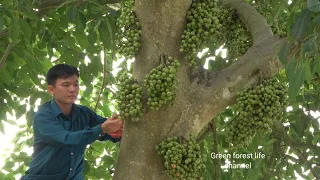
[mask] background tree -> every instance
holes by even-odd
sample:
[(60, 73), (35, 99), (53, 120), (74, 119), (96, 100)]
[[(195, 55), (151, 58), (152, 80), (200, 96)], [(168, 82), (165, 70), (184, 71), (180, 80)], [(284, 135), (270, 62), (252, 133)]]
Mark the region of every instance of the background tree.
[[(320, 170), (319, 159), (319, 121), (311, 115), (319, 109), (319, 83), (320, 65), (319, 46), (320, 2), (311, 0), (307, 3), (301, 0), (285, 1), (258, 1), (222, 0), (218, 9), (208, 9), (216, 12), (216, 18), (207, 22), (209, 28), (213, 23), (217, 29), (197, 38), (207, 38), (194, 49), (193, 45), (183, 47), (184, 42), (188, 40), (184, 33), (185, 29), (198, 27), (198, 22), (188, 26), (191, 18), (188, 12), (194, 2), (206, 2), (200, 6), (205, 9), (210, 4), (206, 1), (194, 1), (177, 0), (173, 1), (145, 0), (136, 0), (132, 6), (136, 16), (133, 20), (141, 30), (132, 31), (138, 44), (134, 45), (138, 51), (134, 53), (119, 51), (119, 42), (126, 33), (115, 24), (124, 11), (120, 8), (131, 4), (126, 1), (108, 0), (50, 0), (35, 1), (23, 0), (0, 0), (0, 14), (0, 51), (3, 55), (0, 64), (0, 130), (3, 131), (5, 123), (16, 123), (5, 116), (7, 112), (18, 118), (25, 115), (27, 122), (14, 140), (16, 147), (8, 159), (0, 174), (0, 179), (12, 179), (16, 174), (25, 172), (30, 157), (22, 148), (32, 146), (32, 116), (37, 107), (35, 102), (42, 103), (52, 99), (46, 92), (44, 75), (51, 66), (57, 63), (68, 63), (79, 67), (82, 87), (79, 103), (90, 107), (102, 116), (110, 116), (114, 110), (113, 103), (115, 98), (117, 81), (113, 74), (117, 67), (125, 69), (130, 56), (136, 57), (129, 69), (136, 83), (143, 87), (142, 116), (139, 122), (126, 121), (121, 147), (108, 142), (104, 143), (96, 142), (89, 146), (85, 156), (85, 174), (88, 179), (133, 179), (169, 179), (165, 172), (164, 160), (154, 148), (162, 141), (174, 136), (188, 138), (189, 134), (197, 135), (197, 140), (200, 144), (202, 155), (208, 155), (205, 162), (206, 168), (200, 174), (205, 179), (295, 179), (295, 173), (306, 179), (319, 179)], [(249, 87), (258, 85), (261, 80), (275, 76), (284, 85), (289, 86), (289, 105), (292, 109), (282, 121), (275, 121), (272, 132), (255, 135), (248, 147), (236, 148), (226, 140), (229, 136), (226, 131), (232, 122), (238, 115), (235, 104), (237, 93)], [(160, 55), (170, 56), (180, 61), (180, 67), (176, 75), (178, 88), (174, 91), (175, 97), (172, 106), (164, 105), (154, 112), (147, 107), (147, 89), (144, 85), (145, 76), (159, 65)], [(255, 159), (210, 159), (211, 152), (217, 153), (251, 153), (260, 152), (265, 154), (265, 158)], [(252, 163), (252, 169), (226, 169), (220, 168), (228, 161), (235, 163)], [(227, 48), (227, 58), (215, 53), (221, 44)], [(213, 57), (207, 68), (203, 68), (206, 61)], [(204, 55), (198, 57), (196, 53), (204, 51)], [(125, 55), (124, 61), (120, 54)], [(223, 36), (224, 31), (229, 33)]]

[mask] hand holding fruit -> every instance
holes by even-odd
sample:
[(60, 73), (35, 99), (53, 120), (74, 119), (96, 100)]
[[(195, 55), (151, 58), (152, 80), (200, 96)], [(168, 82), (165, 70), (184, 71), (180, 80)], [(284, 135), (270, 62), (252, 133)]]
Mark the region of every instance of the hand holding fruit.
[(113, 135), (117, 137), (120, 136), (121, 138), (122, 134), (124, 121), (118, 118), (118, 115), (113, 115), (112, 117), (107, 120), (101, 125), (101, 129), (104, 134), (109, 133), (112, 137)]

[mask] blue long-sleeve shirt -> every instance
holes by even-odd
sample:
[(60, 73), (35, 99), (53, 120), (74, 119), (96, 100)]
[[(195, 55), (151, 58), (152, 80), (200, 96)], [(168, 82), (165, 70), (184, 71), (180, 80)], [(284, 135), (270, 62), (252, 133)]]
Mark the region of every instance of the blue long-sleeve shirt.
[(122, 138), (113, 138), (108, 134), (101, 136), (101, 124), (107, 119), (98, 115), (87, 107), (79, 105), (73, 104), (72, 109), (72, 116), (64, 116), (61, 110), (53, 98), (51, 101), (41, 106), (35, 114), (33, 118), (34, 144), (33, 145), (34, 151), (32, 155), (32, 159), (29, 164), (29, 168), (21, 179), (25, 180), (82, 180), (83, 178), (84, 154), (86, 146), (92, 143), (98, 139), (101, 140), (108, 140), (114, 142), (118, 142)]

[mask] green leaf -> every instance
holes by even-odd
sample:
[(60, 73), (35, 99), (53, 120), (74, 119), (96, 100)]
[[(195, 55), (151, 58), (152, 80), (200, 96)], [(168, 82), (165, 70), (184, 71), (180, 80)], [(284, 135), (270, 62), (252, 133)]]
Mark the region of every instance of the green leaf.
[(109, 172), (106, 172), (105, 169), (104, 169), (100, 167), (101, 168), (97, 168), (94, 174), (95, 174), (95, 178), (102, 179), (112, 179), (112, 178)]
[(292, 35), (294, 40), (297, 40), (301, 38), (304, 34), (307, 29), (308, 29), (311, 18), (311, 11), (307, 10), (309, 9), (303, 9), (300, 14), (296, 17), (295, 18), (292, 27)]
[(36, 47), (34, 48), (33, 49), (34, 55), (38, 57), (40, 58), (38, 59), (43, 59), (47, 54), (47, 52)]
[(227, 117), (232, 117), (233, 115), (233, 110), (231, 109), (227, 109), (223, 112), (223, 116), (224, 115)]
[(305, 42), (304, 41), (303, 48), (303, 53), (307, 53), (309, 52), (313, 54), (314, 53), (316, 53), (317, 49), (316, 40), (317, 39), (314, 38), (310, 39)]
[(18, 120), (26, 111), (26, 105), (24, 105), (26, 104), (22, 105), (17, 109), (16, 109), (15, 113), (16, 111), (16, 116)]
[(71, 6), (73, 7), (70, 7), (67, 13), (67, 18), (69, 22), (75, 23), (77, 20), (78, 14), (78, 10), (76, 6)]
[(320, 54), (317, 54), (314, 58), (313, 64), (314, 64), (313, 68), (314, 67), (312, 71), (312, 75), (315, 75), (313, 74), (318, 73), (319, 76), (320, 74)]
[[(13, 17), (11, 13), (6, 9), (0, 6), (0, 12), (4, 13), (5, 15), (12, 19), (13, 19)], [(2, 2), (1, 1), (1, 3), (2, 3)]]
[(20, 22), (21, 31), (23, 32), (23, 35), (27, 42), (29, 42), (31, 37), (32, 33), (31, 29), (29, 25), (24, 19), (20, 19), (19, 23)]
[(293, 56), (289, 62), (286, 66), (286, 68), (285, 66), (287, 76), (289, 79), (295, 75), (295, 57)]
[(285, 1), (281, 1), (280, 4), (276, 10), (276, 12), (273, 18), (274, 23), (278, 17), (281, 13), (281, 11), (282, 13), (284, 9), (286, 4), (288, 3)]
[(115, 24), (112, 18), (108, 16), (106, 16), (106, 20), (103, 21), (100, 25), (98, 30), (99, 32), (100, 38), (103, 43), (104, 47), (108, 49), (112, 49), (114, 45), (113, 46), (114, 40), (115, 28), (114, 24)]
[(11, 170), (14, 166), (14, 162), (10, 161), (7, 161), (3, 167), (4, 169)]
[(95, 31), (97, 31), (100, 26), (101, 22), (102, 22), (100, 18), (96, 21), (94, 28), (92, 29)]
[(3, 121), (1, 121), (2, 118), (0, 116), (0, 132), (3, 134), (5, 134), (4, 130), (4, 126)]
[(96, 76), (102, 72), (103, 72), (103, 66), (101, 62), (101, 56), (97, 55), (99, 56), (91, 56), (89, 57), (91, 61), (90, 65), (89, 63), (88, 66), (87, 72), (88, 72), (93, 75)]
[(90, 170), (90, 166), (87, 160), (84, 160), (84, 168), (83, 173), (84, 175), (88, 174), (88, 173)]
[(74, 52), (72, 53), (81, 53), (84, 51), (76, 45), (76, 40), (73, 38), (75, 37), (67, 36), (63, 38), (65, 39), (59, 42), (64, 43), (62, 44), (66, 45), (66, 47), (70, 47), (68, 48)]
[(35, 11), (31, 10), (30, 12), (25, 11), (21, 13), (26, 17), (30, 19), (35, 20), (36, 20), (40, 19), (38, 15), (37, 15)]
[[(290, 132), (294, 134), (291, 135), (292, 139), (298, 138), (296, 139), (298, 139), (302, 138), (304, 135), (304, 125), (303, 120), (304, 122), (303, 116), (302, 118), (301, 114), (294, 114), (289, 116), (291, 122), (290, 126), (294, 132)], [(294, 137), (295, 136), (297, 137)]]
[(94, 153), (91, 151), (93, 151), (91, 147), (87, 150), (86, 156), (85, 156), (89, 162), (97, 160), (96, 159), (95, 155), (94, 157), (92, 153)]
[(91, 46), (95, 46), (94, 45), (97, 41), (97, 35), (96, 31), (91, 30), (88, 35), (88, 42), (89, 42)]
[(16, 77), (20, 79), (22, 79), (20, 81), (23, 79), (23, 76), (24, 78), (29, 71), (29, 69), (27, 65), (26, 64), (22, 66), (21, 67), (17, 72)]
[(95, 1), (91, 0), (86, 0), (87, 2), (97, 5), (97, 6), (104, 7), (104, 6)]
[(113, 164), (114, 164), (115, 160), (111, 157), (107, 155), (106, 155), (102, 157), (102, 161), (106, 164), (104, 165), (109, 165), (109, 166)]
[(307, 6), (310, 11), (315, 12), (315, 13), (320, 12), (320, 1), (318, 0), (308, 0), (307, 3), (308, 6)]
[(43, 69), (42, 65), (39, 60), (33, 59), (31, 61), (30, 59), (28, 63), (31, 68), (31, 71), (34, 73), (32, 73), (38, 80), (37, 79), (36, 83), (40, 83), (40, 81), (37, 76), (38, 75), (43, 74)]
[(270, 145), (274, 143), (274, 142), (278, 140), (279, 139), (271, 139), (264, 145)]
[(31, 127), (33, 122), (33, 116), (35, 112), (33, 110), (29, 110), (26, 115), (27, 125), (29, 127)]
[(4, 21), (2, 17), (0, 17), (0, 31), (3, 29), (4, 25)]
[(6, 121), (7, 123), (12, 125), (17, 126), (17, 125), (16, 121), (12, 120), (8, 120), (8, 118)]
[(61, 56), (60, 59), (61, 62), (66, 62), (64, 63), (70, 64), (76, 67), (77, 67), (79, 63), (79, 59), (73, 52), (68, 49), (66, 49)]
[(17, 21), (12, 22), (14, 23), (9, 27), (9, 36), (13, 42), (17, 42), (18, 41), (20, 29), (19, 24)]
[(77, 25), (81, 25), (84, 30), (86, 27), (86, 25), (87, 21), (85, 15), (81, 12), (79, 12), (79, 20), (80, 24)]
[(288, 94), (290, 99), (293, 100), (298, 92), (305, 79), (305, 69), (303, 67), (299, 67), (299, 65), (294, 73), (296, 74), (290, 76), (289, 79), (289, 85)]
[(11, 73), (7, 70), (7, 68), (2, 67), (0, 73), (0, 80), (2, 79), (2, 81), (0, 81), (0, 82), (1, 82), (10, 86), (12, 77)]
[(320, 14), (319, 14), (314, 18), (314, 22), (320, 24)]
[(311, 70), (309, 62), (306, 61), (304, 64), (305, 78), (304, 79), (309, 83), (311, 81), (312, 77)]
[[(89, 84), (92, 82), (92, 78), (94, 78), (89, 74), (91, 73), (87, 73), (87, 66), (85, 64), (81, 64), (79, 67), (80, 71), (80, 78), (83, 80), (84, 84), (90, 83)], [(88, 101), (86, 100), (84, 99), (84, 101)]]
[(279, 59), (283, 65), (286, 65), (287, 63), (287, 55), (292, 45), (288, 42), (289, 43), (287, 43), (283, 46), (281, 48), (279, 54)]
[(103, 108), (103, 112), (105, 117), (111, 117), (112, 116), (112, 112), (109, 107), (111, 104), (106, 104), (108, 105), (104, 105)]
[(86, 49), (89, 45), (88, 38), (86, 34), (82, 31), (75, 31), (74, 33), (76, 41), (77, 41), (80, 46), (84, 49)]

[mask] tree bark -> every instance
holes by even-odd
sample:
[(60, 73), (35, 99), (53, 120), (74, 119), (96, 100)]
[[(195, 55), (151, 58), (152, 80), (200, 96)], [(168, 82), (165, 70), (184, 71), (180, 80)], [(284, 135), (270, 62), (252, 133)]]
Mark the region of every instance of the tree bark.
[[(126, 121), (115, 173), (113, 179), (118, 180), (128, 179), (133, 180), (165, 180), (169, 179), (165, 173), (164, 162), (163, 158), (157, 155), (155, 148), (161, 141), (173, 136), (182, 136), (186, 137), (190, 134), (197, 134), (211, 119), (228, 106), (235, 102), (235, 94), (246, 86), (253, 85), (256, 81), (258, 76), (257, 71), (262, 69), (264, 77), (270, 77), (280, 70), (282, 67), (275, 55), (279, 47), (287, 41), (287, 38), (280, 39), (272, 36), (267, 39), (263, 39), (257, 35), (255, 45), (249, 49), (247, 53), (229, 68), (216, 72), (208, 72), (204, 70), (199, 72), (195, 72), (188, 67), (179, 52), (181, 37), (186, 26), (186, 14), (192, 1), (178, 0), (173, 1), (153, 0), (135, 0), (135, 10), (139, 20), (142, 25), (141, 47), (137, 53), (133, 67), (133, 75), (142, 86), (144, 78), (151, 70), (159, 65), (159, 59), (160, 55), (169, 55), (176, 59), (180, 59), (181, 67), (177, 75), (179, 81), (179, 85), (174, 103), (171, 107), (165, 106), (154, 112), (145, 109), (143, 119), (137, 123)], [(257, 21), (246, 17), (247, 27), (251, 27), (251, 31), (258, 31)], [(251, 7), (243, 4), (242, 8)], [(146, 98), (143, 103), (146, 105)], [(238, 13), (247, 11), (243, 10)]]
[(1, 70), (2, 66), (4, 66), (5, 62), (6, 61), (9, 54), (11, 50), (14, 45), (14, 42), (13, 41), (8, 44), (10, 45), (8, 45), (6, 50), (0, 62), (0, 68)]
[(257, 44), (273, 37), (273, 35), (272, 31), (265, 18), (254, 8), (247, 3), (241, 0), (223, 0), (222, 2), (224, 6), (229, 7), (236, 9), (241, 21), (245, 24), (246, 27), (250, 32), (254, 43), (252, 44)]
[[(179, 94), (177, 94), (177, 102), (171, 107), (163, 107), (158, 111), (152, 112), (148, 111), (144, 113), (143, 120), (137, 123), (126, 121), (119, 154), (114, 179), (119, 180), (129, 179), (132, 180), (167, 180), (168, 178), (164, 171), (164, 162), (161, 157), (157, 155), (154, 147), (169, 136), (179, 135), (179, 132), (176, 131), (179, 120), (186, 120), (190, 117), (184, 117), (183, 113), (192, 107), (178, 106), (181, 104), (187, 104), (188, 98), (185, 98), (183, 94), (186, 93), (186, 85), (190, 83), (186, 75), (187, 67), (183, 65), (178, 74), (179, 81)], [(152, 69), (159, 65), (159, 58), (161, 54), (169, 55), (175, 58), (179, 58), (180, 39), (186, 24), (186, 13), (192, 1), (178, 0), (173, 1), (153, 0), (135, 0), (135, 10), (142, 27), (141, 47), (135, 59), (133, 76), (142, 84), (145, 76)]]

